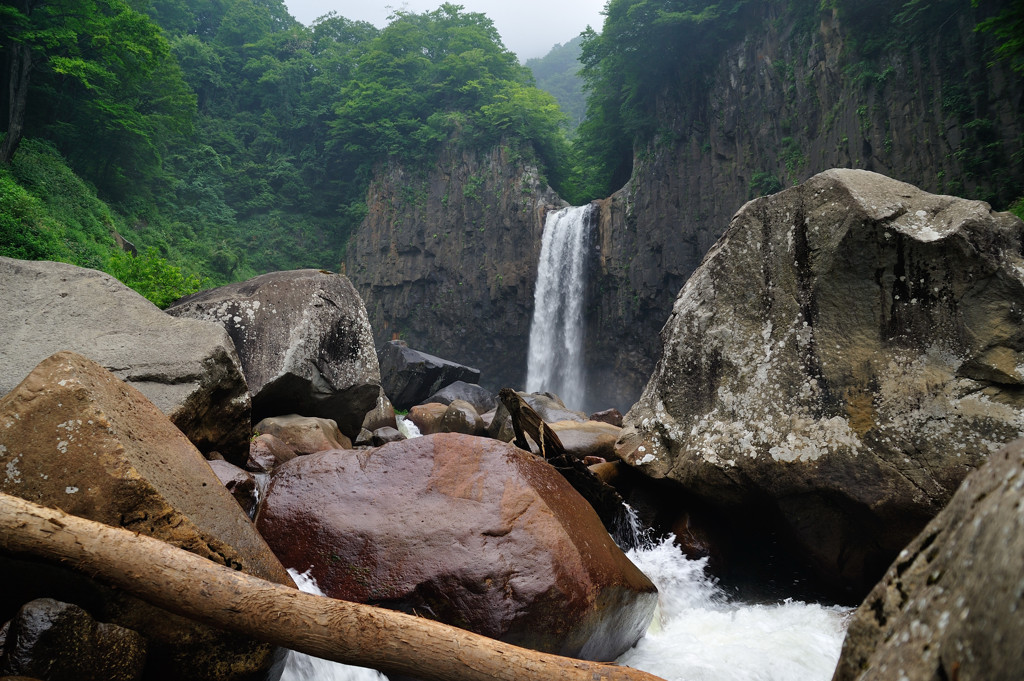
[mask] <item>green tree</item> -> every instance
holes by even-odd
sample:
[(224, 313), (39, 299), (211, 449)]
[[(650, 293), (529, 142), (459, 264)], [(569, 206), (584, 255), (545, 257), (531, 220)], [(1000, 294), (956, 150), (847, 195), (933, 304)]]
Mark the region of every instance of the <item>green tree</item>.
[[(53, 140), (80, 170), (101, 187), (111, 187), (132, 178), (152, 176), (159, 167), (162, 150), (189, 131), (194, 104), (170, 55), (168, 45), (159, 28), (147, 16), (136, 11), (123, 0), (18, 0), (0, 8), (0, 38), (5, 50), (5, 67), (9, 82), (6, 103), (6, 135), (0, 148), (0, 163), (9, 164), (26, 130)], [(98, 145), (104, 148), (104, 155), (94, 153)]]

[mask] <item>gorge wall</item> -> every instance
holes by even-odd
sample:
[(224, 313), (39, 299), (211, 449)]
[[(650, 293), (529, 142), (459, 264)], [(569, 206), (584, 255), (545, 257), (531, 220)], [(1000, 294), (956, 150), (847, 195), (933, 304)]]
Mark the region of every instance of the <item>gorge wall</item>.
[(345, 264), (346, 273), (364, 299), (378, 349), (382, 343), (396, 337), (407, 341), (411, 347), (481, 369), (481, 384), (497, 389), (504, 386), (523, 387), (526, 375), (526, 362), (537, 264), (545, 216), (549, 209), (565, 205), (540, 177), (538, 169), (507, 145), (483, 152), (461, 150), (447, 147), (432, 170), (412, 172), (395, 165), (379, 171), (367, 194), (368, 215), (349, 244)]
[(586, 356), (591, 367), (590, 393), (596, 402), (635, 401), (660, 354), (659, 334), (678, 291), (748, 199), (796, 184), (825, 169), (840, 167), (872, 170), (934, 192), (983, 199), (1003, 208), (1024, 192), (1023, 134), (1024, 92), (1021, 78), (1003, 65), (992, 65), (984, 37), (973, 31), (976, 20), (968, 8), (953, 14), (930, 34), (865, 58), (840, 21), (830, 12), (816, 17), (794, 16), (785, 2), (770, 2), (742, 41), (732, 46), (714, 72), (706, 98), (689, 117), (666, 107), (660, 118), (662, 133), (652, 142), (636, 150), (632, 177), (625, 187), (601, 203), (600, 254), (590, 281)]
[[(588, 367), (588, 409), (615, 405), (624, 412), (640, 394), (660, 353), (659, 333), (683, 284), (746, 200), (796, 184), (831, 167), (861, 168), (882, 173), (932, 192), (980, 198), (1002, 207), (1024, 192), (1024, 91), (1020, 77), (1001, 64), (989, 66), (991, 44), (973, 29), (977, 20), (969, 6), (923, 33), (896, 44), (872, 47), (869, 55), (833, 13), (792, 10), (793, 2), (767, 1), (709, 75), (706, 96), (683, 113), (667, 103), (659, 110), (659, 135), (636, 149), (632, 177), (625, 187), (600, 203), (601, 212), (590, 269), (585, 357)], [(369, 214), (347, 249), (347, 273), (365, 299), (378, 344), (397, 333), (415, 347), (481, 368), (485, 386), (522, 386), (540, 240), (546, 210), (562, 204), (528, 163), (504, 146), (488, 152), (445, 151), (432, 171), (416, 175), (395, 166), (382, 169), (368, 193)]]

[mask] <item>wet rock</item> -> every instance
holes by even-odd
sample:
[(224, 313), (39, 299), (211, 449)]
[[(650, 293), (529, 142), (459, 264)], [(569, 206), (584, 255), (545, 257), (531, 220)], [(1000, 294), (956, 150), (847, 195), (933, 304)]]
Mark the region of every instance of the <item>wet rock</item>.
[(465, 401), (456, 399), (448, 405), (441, 419), (440, 426), (441, 432), (466, 434), (471, 435), (482, 435), (484, 431), (484, 424), (482, 419), (471, 404)]
[(397, 428), (396, 414), (393, 406), (381, 388), (376, 403), (373, 409), (366, 413), (362, 424), (362, 428), (371, 432), (384, 427)]
[(297, 455), (294, 449), (283, 441), (270, 433), (258, 434), (251, 442), (249, 458), (246, 464), (246, 470), (265, 473), (271, 471), (277, 466), (293, 458)]
[(892, 680), (929, 681), (936, 679), (1018, 679), (1024, 666), (1024, 616), (1024, 591), (1021, 586), (1024, 546), (1024, 442), (1018, 441), (990, 457), (988, 462), (965, 479), (947, 507), (902, 552), (852, 617), (834, 681)]
[(623, 424), (623, 417), (619, 410), (614, 408), (611, 408), (591, 414), (590, 420), (602, 422), (621, 428)]
[(251, 473), (225, 461), (208, 461), (211, 468), (217, 477), (238, 503), (247, 516), (252, 517), (256, 509), (257, 499), (256, 491), (257, 487), (255, 478)]
[(612, 425), (597, 421), (559, 421), (549, 424), (551, 428), (558, 436), (565, 448), (567, 453), (576, 458), (581, 460), (587, 457), (599, 457), (606, 460), (616, 458), (615, 444), (622, 429)]
[(406, 439), (401, 432), (394, 428), (386, 427), (382, 427), (373, 432), (371, 442), (372, 446), (380, 446), (392, 442), (397, 442)]
[(1024, 356), (1022, 223), (1009, 213), (993, 213), (987, 204), (931, 194), (867, 171), (831, 170), (789, 190), (748, 203), (680, 293), (662, 336), (664, 353), (639, 402), (629, 412), (618, 448), (622, 458), (652, 477), (678, 480), (684, 491), (724, 512), (768, 522), (812, 565), (813, 572), (860, 599), (902, 547), (945, 505), (962, 479), (1003, 444), (1024, 434)]
[(495, 409), (497, 405), (497, 399), (494, 393), (476, 384), (468, 383), (464, 381), (457, 381), (438, 391), (426, 399), (425, 402), (432, 403), (450, 404), (455, 400), (462, 400), (471, 404), (478, 413), (483, 414)]
[[(541, 417), (547, 423), (566, 421), (584, 422), (588, 419), (583, 413), (567, 409), (561, 399), (550, 393), (529, 393), (516, 391)], [(495, 414), (486, 431), (488, 437), (506, 442), (511, 441), (514, 437), (510, 416), (504, 405), (499, 401)]]
[(345, 276), (314, 270), (296, 270), (265, 274), (246, 281), (195, 294), (179, 301), (166, 310), (170, 315), (218, 322), (227, 330), (237, 349), (252, 396), (253, 421), (280, 414), (296, 413), (333, 419), (347, 436), (354, 437), (358, 433), (365, 414), (373, 408), (380, 389), (380, 375), (371, 333), (362, 300)]
[(351, 449), (352, 445), (350, 440), (340, 432), (338, 425), (331, 419), (301, 416), (293, 414), (283, 416), (267, 417), (254, 426), (254, 431), (262, 435), (272, 435), (286, 445), (297, 455), (304, 455), (332, 449)]
[(657, 598), (654, 587), (613, 543), (594, 511), (550, 465), (503, 442), (457, 434), (437, 434), (359, 452), (327, 452), (293, 460), (277, 469), (256, 524), (287, 566), (310, 572), (327, 595), (416, 613), (522, 646), (566, 655), (610, 661), (634, 643), (648, 626)]
[(217, 324), (172, 317), (107, 274), (56, 262), (29, 262), (0, 257), (0, 287), (5, 302), (0, 308), (0, 396), (10, 391), (46, 357), (61, 350), (72, 350), (92, 359), (144, 394), (203, 452), (218, 450), (234, 462), (244, 462), (249, 438), (250, 403), (245, 380), (231, 340)]
[(113, 681), (134, 681), (141, 679), (146, 656), (146, 641), (139, 633), (115, 625), (97, 622), (83, 609), (75, 605), (45, 598), (33, 600), (23, 605), (8, 625), (6, 643), (0, 656), (0, 675), (6, 678), (11, 676), (34, 677), (51, 681), (79, 681), (83, 679), (103, 679)]
[(416, 405), (410, 409), (407, 419), (416, 425), (421, 434), (425, 435), (443, 432), (441, 422), (447, 410), (447, 406), (442, 404), (428, 403), (429, 404)]
[[(0, 491), (79, 516), (151, 536), (226, 566), (290, 586), (291, 579), (204, 458), (176, 427), (142, 394), (95, 363), (75, 353), (60, 352), (45, 360), (0, 402)], [(84, 607), (99, 618), (139, 632), (150, 641), (146, 678), (185, 678), (234, 681), (259, 677), (269, 668), (274, 647), (220, 631), (158, 609), (124, 594), (69, 575), (68, 570), (34, 561), (7, 560), (0, 567), (6, 586), (0, 590), (0, 612), (9, 612), (32, 598), (52, 595)], [(65, 584), (76, 585), (62, 592)]]
[(397, 409), (409, 409), (413, 406), (423, 403), (430, 395), (457, 381), (476, 383), (480, 377), (480, 371), (408, 347), (404, 341), (394, 340), (384, 344), (377, 354), (381, 373), (381, 384), (386, 394)]

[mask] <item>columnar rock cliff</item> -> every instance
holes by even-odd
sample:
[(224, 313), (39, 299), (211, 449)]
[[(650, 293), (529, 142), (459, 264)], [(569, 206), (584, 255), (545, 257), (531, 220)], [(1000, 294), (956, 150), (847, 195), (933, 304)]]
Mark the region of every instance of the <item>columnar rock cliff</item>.
[(915, 185), (927, 191), (978, 198), (1002, 207), (1020, 195), (1024, 180), (1021, 137), (1024, 132), (1024, 92), (1020, 77), (998, 64), (989, 69), (985, 39), (973, 30), (975, 19), (967, 10), (954, 14), (928, 37), (911, 37), (909, 45), (892, 46), (868, 56), (837, 18), (825, 13), (812, 21), (786, 13), (781, 2), (769, 2), (760, 23), (750, 26), (744, 39), (730, 48), (715, 72), (705, 101), (687, 116), (666, 107), (661, 119), (663, 133), (654, 141), (636, 150), (632, 180), (602, 205), (598, 275), (591, 278), (587, 355), (590, 366), (607, 367), (611, 372), (592, 372), (591, 396), (610, 403), (637, 398), (658, 357), (659, 334), (679, 290), (746, 200), (777, 191), (833, 167), (868, 169)]
[(547, 209), (564, 204), (542, 180), (536, 168), (505, 146), (483, 153), (446, 149), (433, 171), (416, 173), (393, 165), (379, 173), (368, 193), (369, 214), (348, 246), (346, 273), (364, 298), (377, 345), (396, 337), (407, 341), (411, 347), (482, 369), (481, 383), (493, 387), (523, 385), (540, 239)]
[[(633, 176), (624, 188), (602, 201), (596, 250), (591, 264), (587, 314), (588, 404), (627, 408), (639, 395), (658, 358), (658, 336), (679, 290), (746, 200), (783, 189), (832, 167), (869, 169), (934, 192), (982, 199), (1004, 208), (1024, 187), (1024, 167), (1021, 163), (1024, 102), (1021, 78), (1002, 65), (991, 66), (988, 37), (973, 31), (977, 19), (968, 7), (954, 13), (943, 23), (884, 46), (865, 44), (829, 12), (790, 9), (792, 2), (767, 1), (709, 75), (707, 93), (682, 113), (666, 103), (660, 110), (657, 138), (636, 148)], [(414, 175), (396, 168), (384, 168), (368, 193), (369, 214), (348, 248), (347, 273), (364, 297), (378, 343), (397, 334), (419, 349), (480, 367), (484, 384), (520, 384), (523, 375), (544, 207), (560, 203), (528, 166), (503, 149), (481, 154), (447, 151), (430, 174)]]

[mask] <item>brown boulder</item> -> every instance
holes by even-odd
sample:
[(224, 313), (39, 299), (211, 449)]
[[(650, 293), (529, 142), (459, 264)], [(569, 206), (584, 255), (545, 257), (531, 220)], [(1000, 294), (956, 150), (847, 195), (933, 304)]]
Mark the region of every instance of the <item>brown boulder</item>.
[(645, 632), (657, 600), (655, 587), (614, 544), (595, 513), (555, 469), (539, 459), (503, 442), (458, 434), (436, 434), (361, 452), (328, 452), (295, 459), (277, 469), (256, 524), (287, 566), (310, 573), (327, 595), (412, 612), (519, 645), (570, 656), (604, 660), (616, 658)]
[(1019, 680), (1024, 669), (1024, 459), (1024, 441), (1017, 441), (989, 458), (988, 463), (965, 479), (949, 504), (899, 556), (852, 617), (833, 681), (931, 681), (938, 679), (966, 681)]
[(257, 472), (270, 472), (277, 466), (293, 458), (297, 455), (293, 448), (272, 434), (266, 433), (257, 435), (250, 443), (250, 450), (249, 457), (246, 463), (246, 470)]
[(458, 433), (473, 435), (482, 435), (484, 431), (484, 422), (472, 404), (463, 400), (456, 399), (450, 403), (442, 416), (440, 426), (441, 432)]
[(602, 422), (621, 428), (623, 424), (623, 417), (619, 410), (614, 408), (608, 409), (591, 414), (590, 420)]
[(395, 409), (390, 401), (381, 389), (377, 398), (374, 408), (367, 412), (364, 417), (361, 428), (368, 431), (372, 432), (380, 428), (389, 427), (397, 429), (397, 423)]
[[(278, 583), (291, 584), (290, 578), (240, 508), (190, 441), (140, 392), (90, 360), (68, 351), (46, 359), (0, 403), (0, 491), (87, 518), (152, 536), (222, 564)], [(224, 633), (153, 608), (119, 592), (86, 585), (60, 597), (90, 609), (86, 604), (102, 604), (105, 619), (141, 633), (150, 641), (147, 673), (157, 678), (247, 679), (262, 675), (271, 662), (272, 647)], [(0, 611), (14, 609), (31, 598), (50, 595), (49, 590), (73, 579), (42, 569), (38, 563), (6, 561), (4, 570), (7, 588), (0, 592)]]
[(257, 500), (257, 487), (255, 478), (251, 473), (223, 460), (210, 460), (209, 464), (213, 472), (238, 503), (247, 516), (252, 517), (255, 511)]
[(560, 421), (548, 424), (558, 436), (569, 455), (581, 460), (589, 456), (600, 457), (606, 460), (617, 458), (615, 451), (615, 444), (622, 429), (609, 424), (597, 421)]
[(269, 417), (260, 421), (252, 430), (261, 435), (272, 435), (293, 450), (296, 455), (304, 455), (334, 449), (352, 449), (351, 440), (341, 433), (335, 421), (323, 418), (301, 416), (294, 414), (283, 416)]
[(447, 410), (447, 405), (436, 403), (430, 403), (413, 406), (408, 412), (407, 419), (416, 425), (422, 435), (425, 435), (443, 432), (441, 422)]

